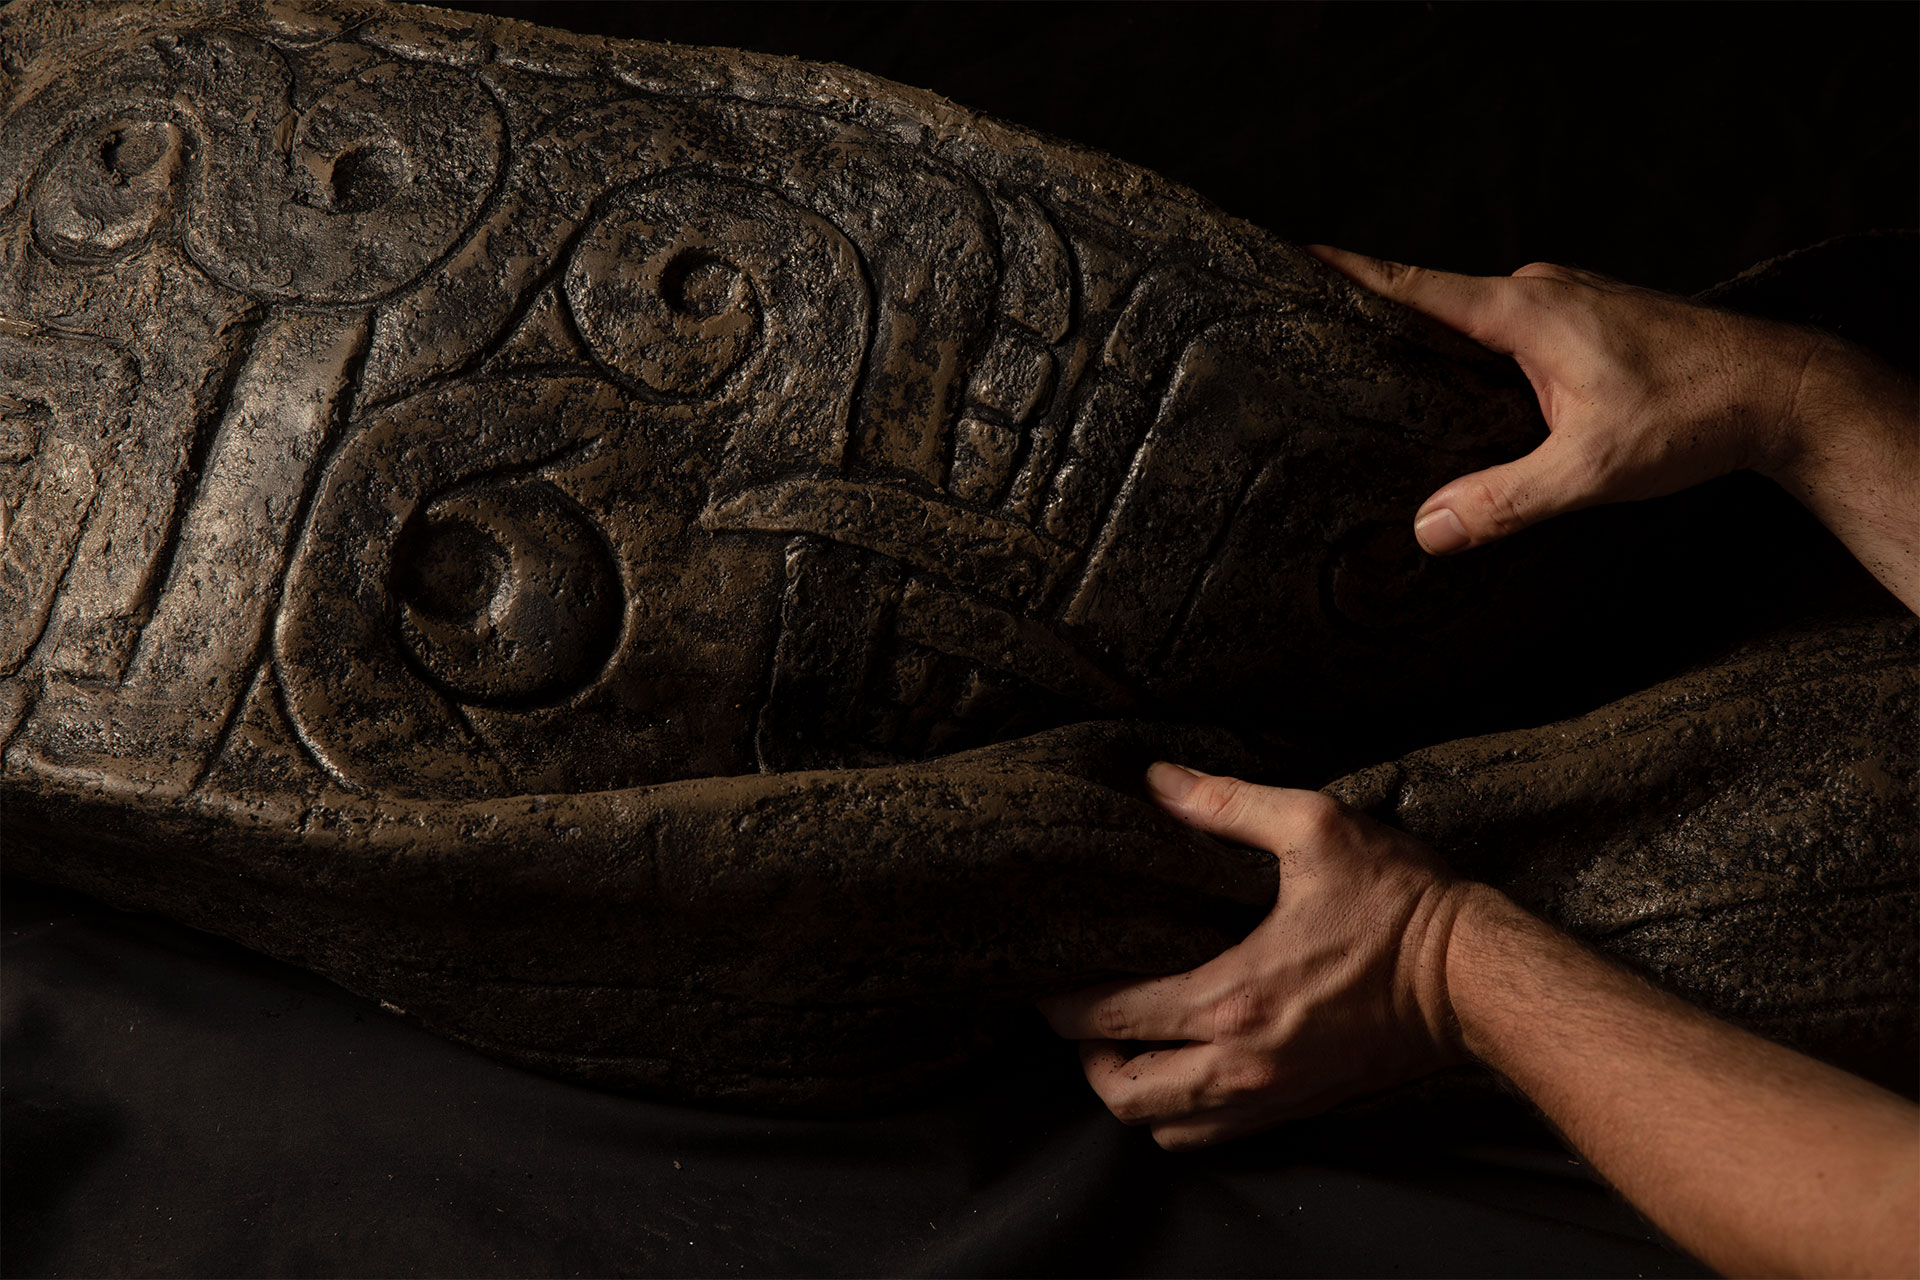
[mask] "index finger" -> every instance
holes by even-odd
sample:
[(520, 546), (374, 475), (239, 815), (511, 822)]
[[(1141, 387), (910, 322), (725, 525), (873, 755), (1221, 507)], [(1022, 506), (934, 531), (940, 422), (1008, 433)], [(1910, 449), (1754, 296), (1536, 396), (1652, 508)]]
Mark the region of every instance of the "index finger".
[(1054, 1031), (1063, 1038), (1077, 1040), (1144, 1041), (1184, 1041), (1203, 1037), (1194, 1034), (1201, 1001), (1195, 970), (1165, 977), (1109, 983), (1039, 1000), (1038, 1005)]
[(1418, 311), (1496, 351), (1513, 355), (1513, 347), (1497, 323), (1511, 294), (1512, 284), (1510, 277), (1480, 277), (1437, 271), (1366, 256), (1324, 245), (1306, 245), (1303, 250), (1367, 289)]

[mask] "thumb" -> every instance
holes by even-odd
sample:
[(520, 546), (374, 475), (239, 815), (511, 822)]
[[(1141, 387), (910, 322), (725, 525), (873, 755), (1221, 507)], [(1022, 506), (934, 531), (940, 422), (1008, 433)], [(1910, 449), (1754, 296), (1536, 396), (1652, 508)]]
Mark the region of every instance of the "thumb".
[(1465, 475), (1443, 486), (1424, 502), (1415, 515), (1414, 535), (1429, 554), (1445, 555), (1494, 542), (1551, 517), (1601, 501), (1590, 466), (1562, 436), (1552, 435), (1531, 453), (1515, 461)]
[(1158, 761), (1148, 769), (1147, 784), (1161, 807), (1202, 830), (1228, 840), (1277, 853), (1296, 842), (1302, 822), (1329, 804), (1328, 798), (1314, 792), (1258, 785), (1236, 778), (1204, 774), (1181, 765)]

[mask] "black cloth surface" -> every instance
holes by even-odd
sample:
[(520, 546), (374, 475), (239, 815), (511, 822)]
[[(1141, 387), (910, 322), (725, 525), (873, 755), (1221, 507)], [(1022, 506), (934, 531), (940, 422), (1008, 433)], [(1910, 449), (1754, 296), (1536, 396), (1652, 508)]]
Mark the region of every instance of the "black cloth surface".
[(1070, 1048), (1038, 1037), (927, 1106), (859, 1120), (793, 1120), (664, 1106), (530, 1075), (429, 1035), (328, 983), (204, 934), (14, 879), (4, 886), (2, 1268), (7, 1276), (423, 1275), (1702, 1275), (1507, 1098), (1475, 1094), (1324, 1117), (1218, 1150), (1175, 1156), (1111, 1118), (1085, 1087)]

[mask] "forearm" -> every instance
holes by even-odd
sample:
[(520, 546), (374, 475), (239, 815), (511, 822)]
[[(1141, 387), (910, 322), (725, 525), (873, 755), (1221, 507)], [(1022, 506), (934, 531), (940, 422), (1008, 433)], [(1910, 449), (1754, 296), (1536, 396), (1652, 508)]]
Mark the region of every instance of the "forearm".
[(1589, 952), (1491, 890), (1474, 886), (1460, 911), (1447, 947), (1447, 991), (1464, 1046), (1523, 1090), (1613, 1185), (1677, 1242), (1725, 1273), (1912, 1275), (1920, 1270), (1920, 1110), (1892, 1094), (1709, 1017)]
[(1920, 613), (1920, 424), (1914, 384), (1868, 354), (1836, 339), (1818, 342), (1803, 371), (1793, 405), (1786, 450), (1768, 473), (1813, 512), (1883, 584), (1911, 610)]

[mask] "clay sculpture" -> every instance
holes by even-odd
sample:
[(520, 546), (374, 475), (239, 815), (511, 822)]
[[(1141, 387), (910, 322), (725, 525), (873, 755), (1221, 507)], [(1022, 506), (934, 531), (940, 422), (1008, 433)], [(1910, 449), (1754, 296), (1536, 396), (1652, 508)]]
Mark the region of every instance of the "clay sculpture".
[[(1578, 520), (1489, 554), (1431, 563), (1413, 545), (1405, 516), (1439, 482), (1532, 446), (1544, 429), (1511, 367), (1146, 173), (854, 72), (744, 54), (575, 38), (511, 22), (351, 0), (335, 4), (15, 4), (0, 14), (0, 719), (8, 869), (157, 911), (301, 963), (490, 1052), (551, 1071), (684, 1097), (837, 1108), (897, 1096), (988, 1045), (1042, 990), (1195, 964), (1236, 938), (1273, 898), (1272, 861), (1181, 830), (1138, 798), (1139, 768), (1165, 754), (1303, 786), (1427, 743), (1597, 705), (1593, 679), (1567, 674), (1553, 699), (1514, 693), (1513, 662), (1551, 642), (1580, 670), (1662, 599), (1631, 548), (1661, 548), (1714, 501), (1611, 514), (1605, 564)], [(1871, 619), (1763, 647), (1567, 726), (1441, 747), (1335, 783), (1709, 1003), (1820, 1047), (1912, 1044), (1914, 843), (1888, 816), (1913, 796), (1911, 625)], [(1638, 646), (1663, 675), (1742, 637), (1751, 617)], [(1774, 922), (1794, 964), (1772, 963), (1732, 926), (1743, 910)]]

